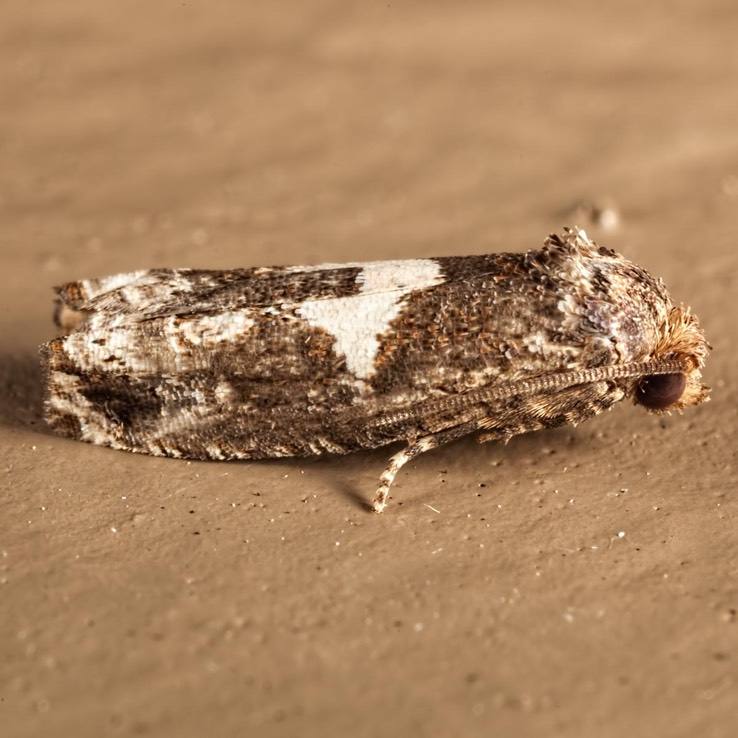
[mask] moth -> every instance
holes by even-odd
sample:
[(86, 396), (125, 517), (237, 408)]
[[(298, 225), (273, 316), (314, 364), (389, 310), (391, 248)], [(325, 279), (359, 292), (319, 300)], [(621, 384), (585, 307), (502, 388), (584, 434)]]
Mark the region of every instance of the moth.
[(673, 303), (661, 280), (612, 251), (597, 245), (581, 230), (570, 228), (548, 238), (540, 251), (376, 262), (226, 270), (156, 269), (70, 283), (58, 288), (56, 321), (66, 334), (42, 346), (45, 418), (54, 431), (75, 439), (134, 452), (189, 459), (251, 459), (345, 453), (402, 442), (405, 447), (391, 458), (380, 480), (373, 507), (382, 512), (398, 469), (421, 453), (475, 432), (479, 441), (507, 441), (516, 434), (584, 421), (626, 398), (656, 414), (695, 406), (709, 398), (700, 376), (710, 346), (690, 309)]

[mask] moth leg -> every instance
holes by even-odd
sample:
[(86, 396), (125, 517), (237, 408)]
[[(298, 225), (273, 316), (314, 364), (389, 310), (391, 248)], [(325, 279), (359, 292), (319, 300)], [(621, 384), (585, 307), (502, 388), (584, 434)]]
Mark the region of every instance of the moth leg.
[(373, 503), (374, 512), (381, 513), (387, 505), (390, 488), (397, 473), (405, 464), (420, 454), (473, 432), (478, 428), (479, 420), (473, 420), (437, 433), (424, 436), (412, 443), (403, 450), (392, 456), (387, 467), (380, 477), (380, 485), (377, 490)]
[(514, 434), (510, 431), (506, 429), (500, 429), (498, 430), (486, 431), (480, 434), (477, 438), (477, 443), (500, 442), (506, 445), (513, 436)]
[(380, 480), (380, 485), (375, 496), (373, 507), (376, 512), (382, 512), (387, 504), (390, 487), (399, 469), (410, 460), (424, 452), (478, 430), (486, 431), (478, 438), (479, 442), (500, 441), (505, 443), (514, 435), (544, 428), (549, 428), (567, 424), (575, 425), (609, 408), (622, 397), (622, 390), (611, 387), (607, 380), (568, 388), (550, 395), (535, 395), (518, 402), (501, 407), (495, 412), (422, 437), (392, 457)]

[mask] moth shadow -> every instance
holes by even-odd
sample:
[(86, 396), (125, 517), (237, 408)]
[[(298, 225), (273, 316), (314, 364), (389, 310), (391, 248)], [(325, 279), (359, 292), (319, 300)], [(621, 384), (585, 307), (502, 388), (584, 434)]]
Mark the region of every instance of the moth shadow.
[(342, 497), (354, 507), (362, 512), (373, 513), (374, 509), (371, 503), (371, 498), (367, 496), (366, 491), (361, 489), (356, 485), (343, 480), (333, 484), (336, 493)]
[(0, 427), (12, 428), (29, 427), (40, 433), (50, 434), (43, 421), (43, 404), (41, 367), (37, 356), (28, 354), (0, 354)]
[[(359, 511), (374, 514), (373, 500), (380, 473), (385, 467), (390, 454), (383, 448), (372, 450), (365, 450), (343, 456), (339, 455), (329, 455), (319, 458), (309, 458), (301, 460), (302, 465), (310, 465), (325, 481), (325, 486), (330, 489), (332, 495), (342, 498)], [(358, 480), (367, 478), (371, 480), (370, 486)]]

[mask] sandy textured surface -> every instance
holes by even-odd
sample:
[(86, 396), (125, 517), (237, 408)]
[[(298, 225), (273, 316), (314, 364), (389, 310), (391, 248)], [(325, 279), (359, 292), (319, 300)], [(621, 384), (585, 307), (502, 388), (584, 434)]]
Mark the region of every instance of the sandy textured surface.
[[(0, 11), (0, 279), (0, 731), (3, 736), (399, 735), (730, 736), (738, 734), (738, 601), (736, 328), (738, 203), (738, 7), (734, 2), (308, 3), (124, 2), (5, 0)], [(425, 456), (402, 471), (384, 517), (365, 511), (388, 452), (313, 461), (197, 464), (135, 456), (52, 437), (41, 421), (37, 345), (51, 337), (52, 284), (152, 266), (222, 267), (525, 250), (571, 219), (574, 203), (608, 196), (621, 212), (621, 226), (611, 231), (581, 218), (590, 235), (663, 277), (674, 297), (692, 305), (714, 346), (705, 375), (714, 401), (684, 415), (658, 419), (628, 405), (580, 427), (522, 437), (502, 448), (465, 441)]]

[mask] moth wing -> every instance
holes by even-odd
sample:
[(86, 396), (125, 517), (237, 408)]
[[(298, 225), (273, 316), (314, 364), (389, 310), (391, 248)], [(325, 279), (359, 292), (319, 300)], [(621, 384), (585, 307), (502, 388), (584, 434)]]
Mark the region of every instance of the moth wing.
[(265, 308), (276, 305), (284, 306), (350, 297), (355, 295), (372, 296), (396, 294), (401, 295), (483, 275), (496, 269), (490, 262), (493, 257), (476, 257), (472, 256), (307, 266), (258, 268), (227, 270), (152, 269), (69, 283), (57, 288), (60, 305), (70, 311), (85, 313), (127, 314), (134, 320), (183, 315), (207, 314), (247, 308)]

